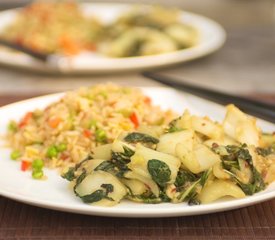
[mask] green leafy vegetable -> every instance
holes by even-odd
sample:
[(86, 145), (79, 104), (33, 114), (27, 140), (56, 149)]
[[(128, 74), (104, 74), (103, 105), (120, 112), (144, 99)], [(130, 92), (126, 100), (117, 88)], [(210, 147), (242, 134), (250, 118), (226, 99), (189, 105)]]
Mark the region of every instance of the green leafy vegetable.
[(271, 154), (275, 153), (275, 151), (273, 147), (263, 148), (258, 147), (257, 149), (256, 147), (256, 150), (257, 154), (262, 156), (265, 157)]
[(130, 197), (130, 198), (139, 200), (145, 203), (154, 204), (160, 203), (163, 202), (169, 202), (172, 200), (164, 193), (166, 192), (160, 191), (159, 197), (157, 197), (150, 191), (148, 191), (140, 195), (134, 195)]
[(129, 169), (127, 165), (130, 161), (131, 156), (135, 155), (134, 154), (134, 151), (129, 148), (125, 146), (123, 146), (124, 152), (112, 152), (111, 162), (112, 162), (115, 167), (116, 173), (115, 173), (117, 177), (123, 177), (124, 173), (128, 171), (129, 171)]
[(79, 195), (76, 191), (76, 189), (80, 183), (84, 180), (87, 175), (87, 173), (85, 169), (83, 171), (76, 180), (76, 185), (75, 183), (73, 190), (74, 188), (74, 192), (76, 195), (77, 196), (82, 197), (80, 196)]
[(115, 165), (110, 161), (105, 161), (101, 163), (94, 169), (95, 171), (102, 170), (100, 171), (110, 172), (114, 171), (115, 167)]
[(162, 202), (170, 202), (171, 200), (165, 193), (164, 191), (160, 191), (160, 195), (159, 196)]
[(186, 183), (193, 182), (199, 179), (198, 178), (196, 175), (189, 171), (188, 170), (180, 169), (178, 173), (174, 184), (178, 188), (185, 185)]
[(200, 205), (201, 203), (199, 199), (198, 200), (197, 196), (198, 195), (194, 196), (193, 197), (189, 199), (188, 204), (188, 205), (192, 206), (193, 205)]
[(155, 182), (161, 186), (163, 186), (168, 182), (170, 181), (171, 173), (171, 171), (169, 167), (165, 162), (155, 159), (150, 159), (147, 164), (147, 168), (152, 178)]
[(75, 179), (75, 174), (74, 176), (75, 168), (74, 167), (70, 167), (67, 172), (60, 176), (63, 178), (69, 181), (71, 181)]
[(90, 160), (92, 160), (92, 156), (88, 155), (86, 158), (77, 164), (76, 163), (75, 167), (70, 167), (67, 172), (61, 175), (61, 177), (69, 181), (71, 181), (75, 179), (76, 178), (75, 173), (84, 163)]
[(247, 148), (246, 150), (247, 145), (243, 143), (243, 145), (236, 146), (238, 145), (219, 146), (213, 145), (212, 150), (216, 153), (220, 155), (222, 162), (222, 167), (227, 170), (235, 169), (240, 170), (241, 170), (240, 163), (243, 161), (247, 162), (252, 163), (252, 158), (248, 150)]
[(77, 164), (75, 166), (75, 170), (77, 170), (86, 162), (93, 159), (94, 158), (90, 155), (87, 156), (87, 157)]
[(95, 171), (97, 171), (99, 170), (107, 172), (118, 177), (123, 177), (124, 173), (128, 171), (129, 170), (125, 163), (123, 164), (110, 161), (104, 161), (95, 168)]
[(252, 171), (253, 175), (253, 179), (251, 182), (251, 183), (246, 184), (241, 181), (235, 174), (227, 170), (224, 171), (228, 173), (228, 174), (232, 176), (232, 178), (236, 180), (237, 183), (246, 195), (253, 195), (253, 194), (263, 190), (265, 189), (265, 184), (260, 173), (257, 171), (255, 167), (253, 167)]
[(112, 184), (103, 184), (100, 186), (104, 189), (101, 189), (97, 190), (92, 193), (87, 195), (81, 196), (80, 197), (84, 203), (89, 203), (97, 202), (105, 198), (106, 199), (113, 201), (115, 201), (107, 195), (112, 192), (113, 192), (114, 188)]
[(168, 128), (167, 127), (166, 132), (171, 133), (179, 131), (181, 131), (184, 129), (177, 127), (177, 123), (180, 118), (176, 118), (178, 119), (175, 119), (169, 123)]
[[(253, 194), (265, 189), (265, 184), (261, 175), (254, 166), (253, 164), (252, 157), (249, 152), (246, 144), (244, 144), (239, 146), (235, 145), (231, 145), (223, 147), (227, 150), (228, 155), (223, 155), (221, 156), (222, 164), (222, 168), (223, 166), (225, 172), (229, 174), (236, 182), (244, 192), (247, 195), (253, 195)], [(252, 177), (249, 183), (245, 183), (237, 176), (237, 172), (242, 171), (242, 167), (240, 166), (244, 166), (249, 167), (252, 173)], [(260, 153), (264, 155), (267, 154), (266, 150), (260, 149), (256, 150), (261, 152)], [(211, 148), (215, 151), (216, 149)]]
[(83, 202), (87, 203), (91, 203), (100, 201), (101, 200), (105, 197), (105, 193), (104, 191), (100, 189), (101, 190), (96, 190), (96, 191), (88, 195), (82, 196), (79, 197), (81, 198)]
[(201, 186), (202, 188), (204, 186), (210, 175), (212, 171), (212, 169), (210, 169), (208, 170), (203, 172), (200, 178), (199, 183)]
[(130, 162), (130, 157), (135, 153), (131, 149), (125, 146), (123, 147), (124, 151), (125, 152), (112, 152), (112, 155), (111, 160), (102, 162), (102, 163), (98, 165), (95, 169), (95, 171), (101, 170), (107, 172), (117, 176), (118, 177), (123, 177), (124, 173), (130, 170), (129, 169), (126, 164)]
[(198, 190), (202, 188), (205, 184), (209, 177), (212, 171), (212, 169), (210, 169), (200, 174), (200, 175), (199, 179), (192, 183), (186, 184), (185, 188), (182, 189), (181, 193), (178, 197), (178, 200), (182, 202), (183, 201), (188, 201), (191, 205), (195, 203), (199, 204), (199, 200), (197, 198), (198, 194)]
[(112, 184), (102, 184), (101, 187), (105, 189), (106, 189), (106, 194), (111, 193), (114, 191), (114, 188)]
[(147, 134), (135, 132), (128, 134), (124, 139), (126, 142), (131, 143), (139, 143), (137, 142), (145, 143), (149, 143), (156, 144), (160, 141), (158, 139), (151, 136)]
[(112, 162), (116, 163), (120, 163), (124, 165), (125, 164), (129, 163), (130, 161), (131, 156), (135, 155), (134, 154), (134, 151), (129, 148), (125, 146), (123, 146), (123, 148), (124, 152), (112, 152)]

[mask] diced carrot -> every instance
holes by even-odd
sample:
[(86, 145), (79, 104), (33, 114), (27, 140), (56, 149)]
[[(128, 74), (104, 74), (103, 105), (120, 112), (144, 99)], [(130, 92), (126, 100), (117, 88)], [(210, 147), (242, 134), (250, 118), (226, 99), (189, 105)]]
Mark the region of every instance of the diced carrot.
[(20, 122), (18, 126), (20, 127), (18, 128), (21, 128), (28, 124), (28, 123), (32, 117), (33, 113), (31, 112), (30, 112), (26, 113), (26, 114)]
[(90, 43), (88, 44), (86, 44), (86, 48), (91, 51), (96, 51), (97, 49), (97, 48), (96, 44)]
[(38, 52), (42, 50), (40, 49), (41, 47), (39, 45), (39, 41), (38, 43), (34, 37), (32, 40), (28, 42), (28, 46), (33, 50)]
[(139, 124), (139, 121), (137, 116), (135, 112), (134, 112), (129, 116), (131, 117), (129, 117), (132, 123), (134, 124), (135, 128), (138, 128)]
[(150, 105), (151, 103), (151, 98), (149, 97), (145, 97), (144, 101), (145, 103)]
[(60, 123), (62, 120), (61, 118), (57, 117), (53, 118), (48, 121), (49, 126), (52, 128), (57, 128)]
[(63, 35), (60, 39), (60, 43), (61, 47), (63, 50), (65, 54), (71, 55), (75, 55), (79, 53), (81, 49), (81, 48), (78, 43), (69, 37), (65, 35)]
[(21, 163), (21, 170), (24, 171), (28, 170), (30, 167), (31, 166), (31, 162), (30, 161), (22, 160)]
[(86, 129), (84, 130), (83, 131), (83, 135), (88, 138), (90, 138), (92, 136), (92, 132), (90, 130)]

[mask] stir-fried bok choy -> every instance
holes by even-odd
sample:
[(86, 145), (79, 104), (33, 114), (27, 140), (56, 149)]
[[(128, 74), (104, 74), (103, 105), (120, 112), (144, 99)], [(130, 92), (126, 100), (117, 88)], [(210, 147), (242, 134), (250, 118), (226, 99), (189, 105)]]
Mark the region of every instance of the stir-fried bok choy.
[(217, 123), (206, 117), (193, 116), (187, 111), (180, 117), (172, 121), (167, 127), (154, 129), (151, 127), (141, 126), (135, 132), (123, 133), (112, 143), (96, 147), (88, 157), (74, 167), (69, 169), (63, 174), (64, 178), (71, 182), (73, 191), (83, 202), (97, 205), (112, 206), (124, 199), (142, 203), (159, 203), (166, 202), (177, 203), (186, 202), (190, 205), (194, 205), (212, 202), (224, 197), (239, 198), (254, 194), (265, 189), (269, 183), (275, 180), (275, 138), (274, 134), (261, 133), (260, 129), (256, 126), (255, 120), (243, 113), (233, 105), (228, 105), (226, 116), (222, 123)]

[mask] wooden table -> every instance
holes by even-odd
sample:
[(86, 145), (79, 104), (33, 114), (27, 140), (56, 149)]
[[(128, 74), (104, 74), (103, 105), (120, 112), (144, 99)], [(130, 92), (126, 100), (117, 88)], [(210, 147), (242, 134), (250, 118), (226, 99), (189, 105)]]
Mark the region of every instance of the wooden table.
[(274, 218), (275, 210), (275, 200), (237, 210), (220, 213), (188, 217), (145, 219), (108, 218), (80, 215), (60, 212), (34, 207), (19, 203), (0, 197), (0, 239), (61, 239), (115, 239), (119, 240), (154, 239), (186, 239), (190, 240), (197, 239), (213, 240), (224, 239), (228, 240), (259, 239), (274, 239), (275, 235), (275, 222)]
[[(275, 200), (236, 210), (213, 214), (197, 216), (170, 218), (140, 219), (109, 218), (80, 215), (54, 211), (30, 206), (0, 196), (0, 240), (15, 239), (132, 239), (205, 239), (209, 240), (228, 239), (275, 239)], [(203, 0), (170, 0), (169, 4), (183, 7), (188, 10), (203, 14), (220, 22), (226, 29), (228, 36), (225, 46), (218, 52), (208, 57), (187, 64), (183, 64), (159, 70), (164, 74), (176, 77), (181, 81), (188, 81), (192, 83), (219, 90), (244, 95), (275, 103), (275, 44), (274, 0)], [(120, 84), (138, 86), (154, 86), (158, 84), (141, 77), (138, 73), (128, 73), (100, 76), (53, 76), (15, 70), (0, 66), (0, 106), (13, 102), (42, 94), (68, 90), (107, 81), (112, 81)], [(26, 0), (9, 0), (4, 4), (0, 0), (0, 8), (16, 5)], [(164, 0), (146, 1), (146, 0), (140, 2), (168, 3)], [(129, 2), (138, 2), (133, 0)]]

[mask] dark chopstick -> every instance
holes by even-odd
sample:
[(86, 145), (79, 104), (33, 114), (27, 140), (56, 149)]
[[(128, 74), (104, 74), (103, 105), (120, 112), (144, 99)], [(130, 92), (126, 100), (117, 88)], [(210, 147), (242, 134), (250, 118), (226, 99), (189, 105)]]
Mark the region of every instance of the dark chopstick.
[(168, 86), (175, 88), (175, 89), (184, 91), (192, 94), (212, 101), (221, 104), (226, 105), (231, 103), (235, 105), (243, 111), (251, 115), (264, 119), (273, 123), (275, 123), (275, 105), (242, 97), (204, 88), (181, 82), (178, 82), (172, 78), (159, 74), (152, 72), (145, 72), (141, 74), (147, 78), (149, 78)]
[(11, 49), (19, 51), (24, 53), (38, 60), (43, 62), (47, 62), (49, 55), (47, 54), (42, 53), (35, 51), (31, 49), (15, 43), (8, 41), (4, 39), (0, 38), (0, 45), (7, 47)]

